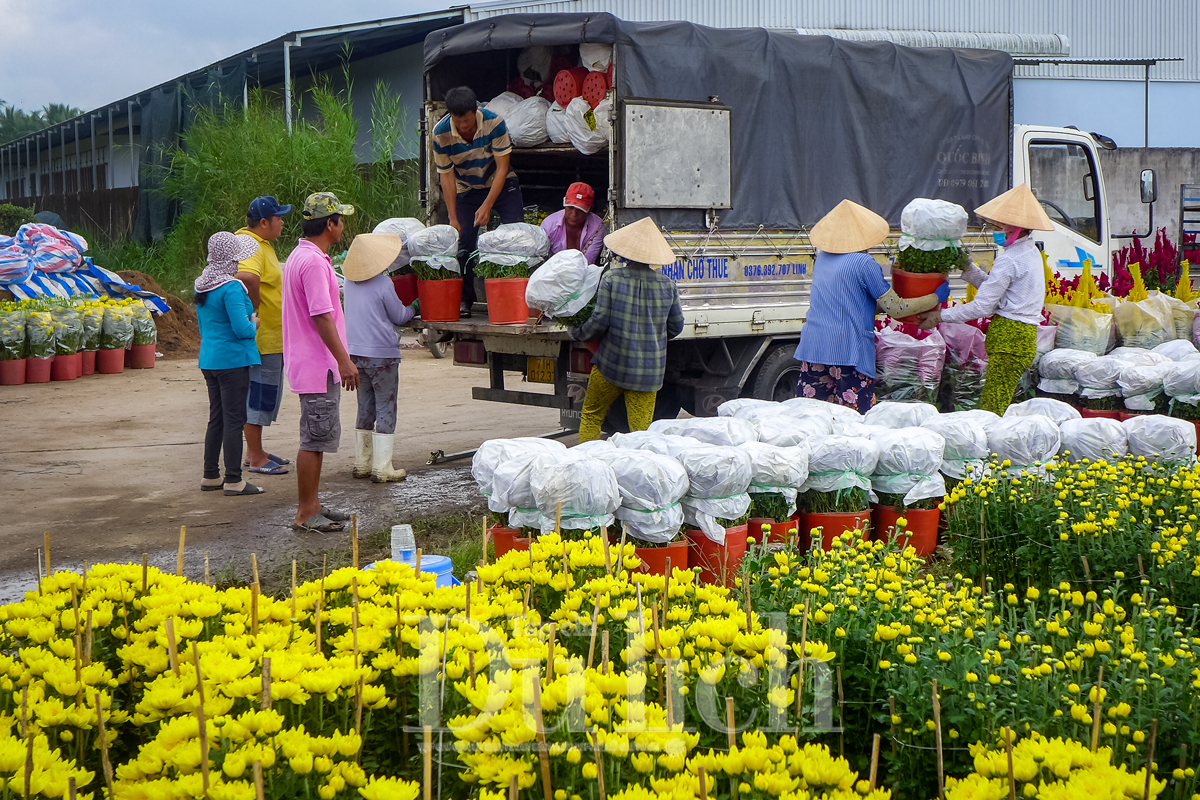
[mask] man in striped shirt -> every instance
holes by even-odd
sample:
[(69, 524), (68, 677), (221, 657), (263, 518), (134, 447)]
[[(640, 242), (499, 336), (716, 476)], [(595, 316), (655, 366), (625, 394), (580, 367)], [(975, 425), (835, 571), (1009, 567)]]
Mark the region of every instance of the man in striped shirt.
[(493, 208), (499, 213), (501, 223), (523, 222), (523, 202), (517, 176), (510, 169), (512, 143), (504, 120), (491, 111), (479, 108), (474, 92), (469, 87), (457, 87), (446, 92), (445, 100), (449, 114), (438, 122), (433, 131), (434, 158), (450, 223), (459, 233), (459, 259), (463, 276), (462, 316), (469, 317), (475, 297), (473, 253), (477, 250), (478, 229), (489, 224)]

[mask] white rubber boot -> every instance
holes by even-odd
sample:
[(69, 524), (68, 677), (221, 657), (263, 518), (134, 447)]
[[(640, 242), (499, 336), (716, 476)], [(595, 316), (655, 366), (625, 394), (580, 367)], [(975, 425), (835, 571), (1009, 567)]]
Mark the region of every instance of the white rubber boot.
[(353, 478), (367, 478), (372, 476), (372, 443), (373, 431), (356, 429), (355, 433), (356, 439), (356, 451), (355, 465), (353, 469)]
[(397, 470), (393, 468), (392, 461), (394, 442), (394, 434), (383, 434), (376, 433), (372, 434), (373, 453), (371, 463), (371, 480), (377, 483), (402, 481), (407, 477), (404, 469)]

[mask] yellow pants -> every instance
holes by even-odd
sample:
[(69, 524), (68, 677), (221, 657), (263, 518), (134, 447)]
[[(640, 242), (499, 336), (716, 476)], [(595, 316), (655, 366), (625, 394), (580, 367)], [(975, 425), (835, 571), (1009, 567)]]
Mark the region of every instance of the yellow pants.
[(600, 439), (601, 426), (611, 405), (623, 394), (629, 425), (631, 431), (645, 430), (653, 420), (653, 415), (657, 392), (639, 392), (629, 391), (613, 385), (606, 380), (594, 365), (591, 371), (581, 416), (579, 435), (579, 443)]

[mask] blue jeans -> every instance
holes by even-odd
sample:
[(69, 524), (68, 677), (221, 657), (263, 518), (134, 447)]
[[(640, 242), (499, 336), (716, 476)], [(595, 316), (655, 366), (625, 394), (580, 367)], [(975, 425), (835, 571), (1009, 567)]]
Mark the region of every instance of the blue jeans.
[[(475, 189), (457, 194), (456, 214), (460, 227), (458, 259), (462, 270), (463, 280), (462, 302), (469, 305), (475, 302), (476, 296), (474, 281), (474, 254), (477, 249), (478, 229), (474, 224), (475, 214), (487, 198), (490, 189)], [(523, 199), (517, 176), (511, 176), (506, 181), (492, 208), (498, 213), (502, 224), (524, 221)]]

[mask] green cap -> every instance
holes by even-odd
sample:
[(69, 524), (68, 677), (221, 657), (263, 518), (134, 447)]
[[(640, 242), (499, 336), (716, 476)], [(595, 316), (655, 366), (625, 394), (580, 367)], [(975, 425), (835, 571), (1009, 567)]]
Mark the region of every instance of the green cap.
[(356, 212), (352, 205), (341, 204), (333, 193), (326, 192), (313, 193), (305, 200), (302, 210), (302, 218), (307, 219), (319, 219), (329, 217), (336, 214), (345, 215), (352, 215)]

